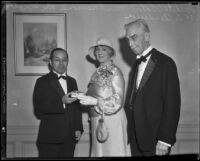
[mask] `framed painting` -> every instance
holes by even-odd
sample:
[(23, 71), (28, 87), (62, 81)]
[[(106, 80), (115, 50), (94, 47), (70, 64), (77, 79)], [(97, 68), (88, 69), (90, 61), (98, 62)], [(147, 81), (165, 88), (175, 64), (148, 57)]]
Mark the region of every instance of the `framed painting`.
[(49, 71), (48, 67), (49, 57), (52, 49), (58, 47), (66, 49), (66, 13), (14, 13), (13, 17), (14, 17), (14, 29), (15, 61), (15, 75), (42, 75), (48, 73)]

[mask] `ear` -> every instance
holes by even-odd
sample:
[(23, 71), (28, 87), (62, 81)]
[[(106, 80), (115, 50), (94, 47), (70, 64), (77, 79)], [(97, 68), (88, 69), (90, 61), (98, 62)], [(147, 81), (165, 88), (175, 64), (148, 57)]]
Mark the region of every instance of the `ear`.
[(150, 39), (150, 33), (149, 32), (145, 32), (144, 35), (145, 41), (149, 41)]
[(52, 60), (50, 58), (49, 61), (50, 66), (52, 66)]

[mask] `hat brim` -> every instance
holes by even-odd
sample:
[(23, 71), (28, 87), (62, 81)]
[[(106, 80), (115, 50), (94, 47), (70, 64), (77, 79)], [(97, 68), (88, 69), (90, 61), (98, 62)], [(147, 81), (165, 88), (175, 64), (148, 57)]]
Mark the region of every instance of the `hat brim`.
[(95, 54), (94, 56), (95, 47), (100, 46), (106, 46), (112, 49), (113, 51), (113, 55), (110, 57), (113, 58), (117, 55), (116, 54), (115, 49), (109, 46), (105, 45), (95, 45), (89, 48), (89, 53), (88, 54), (92, 59), (96, 60)]

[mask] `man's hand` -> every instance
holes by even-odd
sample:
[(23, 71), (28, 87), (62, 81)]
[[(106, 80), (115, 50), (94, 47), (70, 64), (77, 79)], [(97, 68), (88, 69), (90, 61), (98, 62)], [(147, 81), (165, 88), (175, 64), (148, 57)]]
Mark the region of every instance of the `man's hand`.
[(168, 154), (169, 150), (169, 146), (166, 145), (159, 142), (157, 142), (156, 149), (156, 155), (164, 155)]
[(81, 131), (75, 131), (75, 137), (76, 141), (79, 141), (81, 137), (82, 134)]
[(70, 93), (66, 94), (65, 94), (62, 99), (62, 102), (65, 104), (69, 104), (77, 100), (77, 98), (68, 97), (70, 96)]

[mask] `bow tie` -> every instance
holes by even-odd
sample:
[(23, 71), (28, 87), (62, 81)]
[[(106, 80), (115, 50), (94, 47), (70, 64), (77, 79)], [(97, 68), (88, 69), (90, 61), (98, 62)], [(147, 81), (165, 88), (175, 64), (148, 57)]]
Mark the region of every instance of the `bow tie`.
[(67, 80), (67, 77), (62, 75), (57, 78), (59, 79), (61, 78)]
[(153, 53), (150, 52), (144, 56), (142, 56), (138, 59), (136, 61), (137, 64), (140, 64), (142, 62), (146, 62), (147, 59), (146, 58)]

